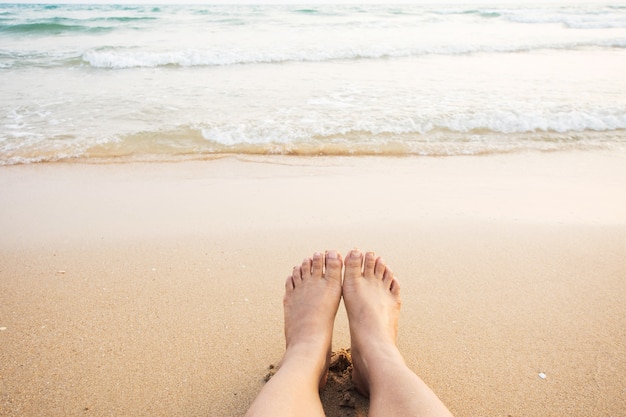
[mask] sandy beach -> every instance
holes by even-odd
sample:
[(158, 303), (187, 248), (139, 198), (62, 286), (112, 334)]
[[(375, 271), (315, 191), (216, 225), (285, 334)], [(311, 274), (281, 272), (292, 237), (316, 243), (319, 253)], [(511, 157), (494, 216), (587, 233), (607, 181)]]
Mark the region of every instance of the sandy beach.
[[(334, 248), (344, 254), (353, 247), (377, 252), (393, 269), (402, 285), (403, 304), (398, 345), (407, 362), (458, 416), (626, 416), (626, 153), (585, 151), (440, 158), (359, 158), (231, 157), (207, 161), (172, 163), (85, 164), (77, 163), (40, 164), (0, 167), (0, 416), (201, 416), (242, 416), (262, 386), (269, 365), (277, 363), (283, 351), (282, 302), (284, 280), (292, 267), (314, 252)], [(355, 408), (342, 406), (338, 400), (349, 387), (338, 385), (323, 397), (328, 416), (352, 416), (365, 414), (367, 402), (359, 401)], [(346, 312), (341, 306), (335, 323), (334, 349), (350, 347)]]

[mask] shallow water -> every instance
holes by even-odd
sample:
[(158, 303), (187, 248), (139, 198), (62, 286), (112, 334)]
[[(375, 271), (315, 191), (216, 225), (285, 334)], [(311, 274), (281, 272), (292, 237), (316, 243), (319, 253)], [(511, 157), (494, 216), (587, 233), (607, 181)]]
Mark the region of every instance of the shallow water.
[(0, 165), (74, 159), (97, 161), (124, 160), (165, 160), (209, 158), (223, 153), (333, 155), (473, 155), (534, 150), (625, 149), (626, 140), (626, 7), (599, 3), (576, 7), (564, 2), (556, 5), (524, 7), (420, 6), (234, 6), (78, 6), (0, 5)]

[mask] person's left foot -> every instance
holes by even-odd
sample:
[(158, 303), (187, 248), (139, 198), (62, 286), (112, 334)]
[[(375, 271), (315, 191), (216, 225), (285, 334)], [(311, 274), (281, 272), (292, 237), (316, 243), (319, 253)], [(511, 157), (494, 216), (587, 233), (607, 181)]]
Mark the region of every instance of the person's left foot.
[(401, 302), (400, 297), (400, 287), (391, 270), (380, 257), (376, 257), (373, 252), (367, 252), (364, 256), (359, 250), (353, 250), (346, 256), (346, 261), (343, 284), (343, 296), (349, 322), (351, 338), (351, 351), (353, 363), (353, 370), (352, 379), (357, 389), (364, 395), (370, 395), (371, 373), (377, 368), (379, 363), (399, 361), (403, 366), (404, 362), (396, 347), (396, 340)]

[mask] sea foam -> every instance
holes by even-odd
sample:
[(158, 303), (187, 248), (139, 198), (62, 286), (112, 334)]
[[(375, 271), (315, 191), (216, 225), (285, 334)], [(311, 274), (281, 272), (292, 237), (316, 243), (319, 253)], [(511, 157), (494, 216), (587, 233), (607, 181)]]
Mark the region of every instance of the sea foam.
[(488, 7), (481, 5), (329, 5), (303, 6), (236, 5), (0, 5), (0, 65), (2, 89), (0, 100), (0, 165), (76, 159), (91, 161), (205, 158), (224, 153), (310, 155), (471, 155), (502, 152), (607, 149), (623, 149), (626, 141), (626, 9), (597, 1), (588, 6), (563, 1), (555, 5)]
[(347, 60), (384, 60), (392, 58), (406, 58), (433, 55), (462, 55), (482, 53), (507, 53), (530, 52), (534, 50), (567, 50), (590, 47), (617, 48), (626, 48), (626, 37), (593, 41), (580, 41), (563, 43), (539, 42), (532, 45), (525, 44), (515, 45), (464, 45), (409, 47), (354, 47), (336, 48), (332, 50), (312, 48), (308, 50), (275, 51), (207, 49), (196, 49), (153, 51), (137, 51), (126, 48), (114, 48), (108, 47), (88, 50), (81, 57), (82, 61), (95, 68), (123, 69), (130, 68), (170, 66), (192, 67), (197, 66), (217, 66), (298, 62), (323, 62)]

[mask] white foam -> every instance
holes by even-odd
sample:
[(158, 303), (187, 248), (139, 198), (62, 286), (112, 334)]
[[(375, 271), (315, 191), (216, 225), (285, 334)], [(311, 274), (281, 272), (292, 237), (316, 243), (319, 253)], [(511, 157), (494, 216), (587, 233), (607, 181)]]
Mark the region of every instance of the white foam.
[[(561, 6), (548, 5), (482, 8), (404, 5), (400, 6), (319, 6), (320, 13), (295, 12), (293, 6), (227, 7), (166, 6), (161, 12), (143, 8), (130, 10), (100, 6), (81, 11), (74, 19), (99, 19), (112, 13), (122, 18), (110, 32), (67, 32), (63, 36), (2, 34), (5, 46), (0, 46), (4, 100), (0, 100), (0, 163), (21, 163), (81, 156), (94, 158), (121, 155), (190, 155), (223, 152), (314, 150), (327, 145), (349, 152), (407, 149), (418, 154), (472, 154), (487, 150), (554, 149), (626, 143), (626, 104), (623, 73), (626, 9), (565, 4)], [(39, 19), (44, 12), (34, 5), (30, 16), (15, 19)], [(60, 6), (53, 14), (71, 13), (65, 6)], [(154, 19), (134, 20), (143, 16)]]
[(465, 114), (454, 115), (449, 119), (441, 121), (439, 126), (458, 132), (469, 132), (475, 130), (486, 130), (501, 133), (527, 133), (540, 131), (547, 132), (581, 132), (586, 130), (597, 131), (606, 131), (622, 129), (626, 129), (626, 111), (622, 110), (607, 111), (603, 110), (585, 111), (578, 110), (558, 111), (542, 111), (521, 113), (512, 111), (498, 110), (500, 111), (486, 112), (469, 115)]
[(421, 116), (410, 118), (395, 118), (377, 119), (373, 117), (349, 120), (344, 116), (336, 116), (330, 118), (324, 114), (310, 118), (308, 123), (296, 122), (290, 120), (258, 121), (250, 121), (246, 123), (215, 125), (200, 129), (204, 138), (220, 145), (233, 146), (240, 144), (262, 144), (310, 141), (317, 137), (334, 137), (350, 134), (369, 136), (394, 135), (427, 135), (440, 130), (466, 134), (474, 132), (501, 134), (518, 134), (542, 132), (562, 133), (591, 131), (602, 132), (626, 129), (626, 109), (604, 110), (589, 111), (573, 110), (536, 111), (520, 112), (502, 110), (466, 113), (456, 113), (449, 116), (433, 118)]
[(369, 47), (349, 46), (330, 50), (325, 48), (320, 49), (271, 51), (245, 50), (197, 49), (152, 51), (139, 51), (121, 48), (91, 49), (82, 54), (82, 60), (95, 68), (123, 69), (128, 68), (150, 68), (166, 66), (194, 67), (199, 66), (221, 66), (245, 64), (263, 64), (293, 62), (319, 62), (345, 60), (403, 58), (430, 55), (462, 55), (476, 53), (511, 53), (545, 49), (564, 50), (595, 46), (608, 48), (619, 47), (626, 47), (626, 38), (616, 38), (582, 41), (561, 42), (539, 41), (532, 44), (525, 43), (516, 45), (478, 44), (431, 45), (415, 46), (373, 46)]
[(519, 10), (508, 10), (501, 12), (505, 19), (517, 23), (540, 24), (562, 24), (569, 28), (582, 29), (599, 29), (626, 28), (626, 14), (614, 11), (602, 10), (569, 10), (563, 11), (547, 9), (521, 9)]

